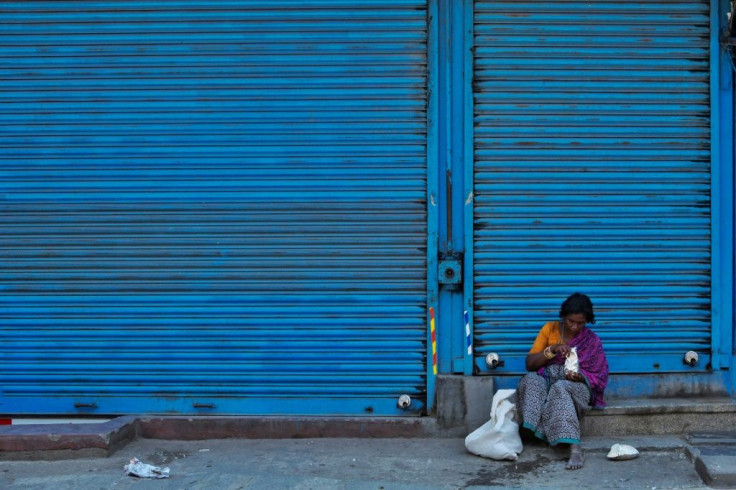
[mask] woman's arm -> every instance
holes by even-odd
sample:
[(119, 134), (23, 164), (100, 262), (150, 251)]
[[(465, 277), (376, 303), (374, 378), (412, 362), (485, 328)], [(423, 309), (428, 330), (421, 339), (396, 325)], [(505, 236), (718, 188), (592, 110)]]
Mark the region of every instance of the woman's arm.
[(555, 344), (550, 346), (541, 352), (537, 353), (529, 354), (526, 359), (526, 367), (528, 371), (536, 371), (542, 367), (546, 366), (551, 360), (559, 354), (566, 356), (570, 351), (570, 347), (565, 344)]

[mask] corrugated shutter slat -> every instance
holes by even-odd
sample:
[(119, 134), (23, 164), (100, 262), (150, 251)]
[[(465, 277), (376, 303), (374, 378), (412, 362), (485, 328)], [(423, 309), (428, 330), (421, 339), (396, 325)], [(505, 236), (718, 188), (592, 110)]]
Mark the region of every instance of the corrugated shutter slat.
[(554, 2), (475, 2), (475, 198), (474, 288), (476, 364), (485, 370), (481, 355), (499, 351), (508, 372), (524, 371), (523, 360), (543, 322), (556, 319), (558, 306), (570, 292), (581, 291), (592, 296), (601, 322), (595, 328), (603, 340), (614, 372), (657, 372), (685, 370), (681, 360), (685, 351), (693, 349), (708, 357), (710, 348), (710, 183), (709, 4), (705, 1), (618, 1), (588, 2), (570, 0)]
[[(2, 289), (0, 300), (0, 385), (4, 413), (77, 413), (94, 404), (96, 413), (154, 412), (268, 414), (417, 414), (426, 404), (427, 179), (426, 144), (427, 13), (425, 1), (181, 1), (2, 2), (0, 22), (0, 234)], [(415, 400), (407, 413), (396, 408), (396, 398), (405, 392)]]

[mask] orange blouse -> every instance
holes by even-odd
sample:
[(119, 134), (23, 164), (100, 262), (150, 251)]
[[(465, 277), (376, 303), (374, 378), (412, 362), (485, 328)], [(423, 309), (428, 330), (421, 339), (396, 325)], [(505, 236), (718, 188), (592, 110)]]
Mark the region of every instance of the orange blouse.
[(559, 321), (550, 321), (545, 324), (539, 332), (533, 345), (528, 354), (534, 354), (542, 352), (547, 347), (556, 344), (562, 343), (561, 331), (560, 327), (562, 323)]

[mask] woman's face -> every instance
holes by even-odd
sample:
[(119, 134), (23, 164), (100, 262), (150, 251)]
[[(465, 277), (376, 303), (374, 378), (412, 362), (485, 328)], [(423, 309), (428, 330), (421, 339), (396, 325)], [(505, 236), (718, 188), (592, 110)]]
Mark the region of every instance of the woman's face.
[(570, 333), (573, 337), (577, 336), (580, 332), (585, 326), (587, 322), (585, 315), (581, 313), (572, 313), (574, 314), (569, 314), (564, 317), (563, 320), (565, 331)]

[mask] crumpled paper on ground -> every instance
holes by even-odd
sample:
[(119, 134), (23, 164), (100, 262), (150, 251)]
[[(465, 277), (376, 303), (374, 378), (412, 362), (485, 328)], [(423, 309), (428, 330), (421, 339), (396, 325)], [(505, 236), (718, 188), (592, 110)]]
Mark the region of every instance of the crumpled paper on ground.
[(144, 463), (136, 458), (132, 458), (129, 464), (124, 466), (125, 475), (135, 476), (141, 478), (154, 478), (158, 479), (163, 478), (168, 478), (170, 470), (168, 467), (163, 468)]

